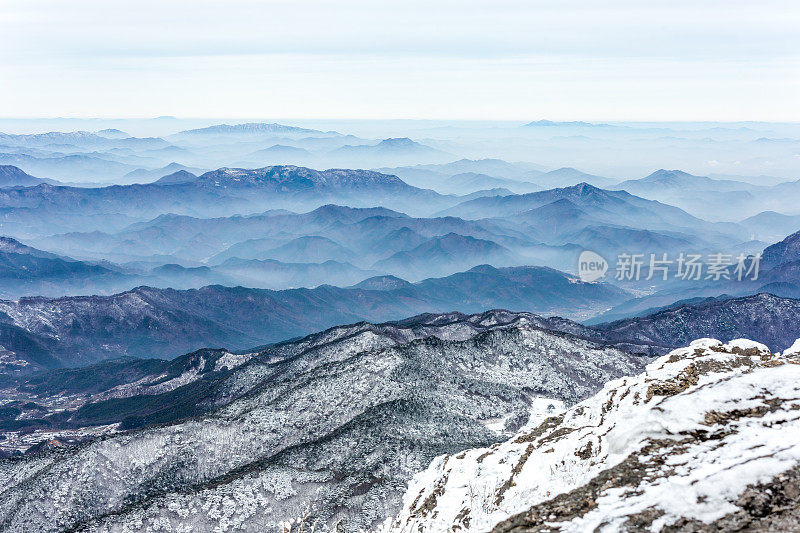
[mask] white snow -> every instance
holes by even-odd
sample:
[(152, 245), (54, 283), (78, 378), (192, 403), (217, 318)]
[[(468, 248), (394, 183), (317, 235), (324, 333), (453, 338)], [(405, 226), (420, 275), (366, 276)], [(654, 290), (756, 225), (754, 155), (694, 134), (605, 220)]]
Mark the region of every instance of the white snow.
[[(726, 344), (714, 339), (700, 339), (651, 363), (642, 375), (610, 381), (601, 392), (564, 412), (563, 421), (551, 418), (548, 428), (535, 434), (531, 424), (508, 441), (488, 448), (471, 450), (452, 456), (439, 456), (409, 483), (401, 513), (380, 529), (385, 532), (486, 531), (508, 517), (584, 485), (602, 471), (619, 464), (634, 454), (649, 463), (649, 454), (665, 449), (666, 463), (653, 462), (653, 471), (635, 487), (627, 486), (603, 490), (591, 512), (555, 523), (563, 531), (617, 530), (629, 516), (651, 508), (664, 513), (652, 527), (656, 531), (682, 517), (711, 522), (737, 510), (734, 501), (748, 486), (766, 481), (800, 463), (800, 361), (770, 354), (765, 345), (741, 338)], [(724, 437), (706, 441), (688, 436), (725, 429)], [(664, 439), (667, 445), (652, 452), (643, 451), (645, 444)], [(784, 354), (800, 353), (800, 339)], [(680, 448), (673, 443), (680, 439), (689, 440)], [(758, 356), (742, 354), (756, 348)], [(678, 388), (663, 396), (670, 386)]]
[(783, 352), (783, 355), (786, 356), (797, 354), (800, 354), (800, 339), (798, 339), (792, 344), (793, 345)]
[(724, 345), (726, 351), (731, 351), (737, 348), (742, 350), (755, 349), (763, 353), (770, 353), (769, 349), (766, 345), (747, 339), (735, 339)]

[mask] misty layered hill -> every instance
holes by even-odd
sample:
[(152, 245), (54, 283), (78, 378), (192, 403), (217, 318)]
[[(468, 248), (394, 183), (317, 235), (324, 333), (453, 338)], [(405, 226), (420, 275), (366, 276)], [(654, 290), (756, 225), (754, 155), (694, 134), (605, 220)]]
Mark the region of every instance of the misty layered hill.
[(196, 176), (205, 172), (205, 170), (194, 167), (190, 167), (174, 162), (163, 167), (155, 169), (138, 169), (130, 172), (125, 175), (119, 180), (119, 184), (146, 183), (156, 182), (163, 185), (167, 184), (184, 183), (195, 180)]
[[(80, 527), (99, 528), (189, 522), (200, 530), (210, 530), (224, 523), (260, 531), (281, 531), (283, 522), (305, 512), (322, 527), (350, 531), (374, 527), (400, 509), (401, 497), (410, 478), (435, 456), (499, 442), (526, 422), (532, 409), (561, 400), (572, 403), (596, 391), (607, 380), (638, 371), (645, 360), (607, 346), (542, 328), (535, 317), (491, 313), (477, 317), (428, 317), (391, 326), (358, 325), (264, 350), (232, 369), (216, 354), (200, 354), (199, 364), (217, 368), (209, 375), (150, 398), (152, 405), (164, 398), (194, 397), (192, 417), (122, 433), (56, 451), (11, 458), (0, 462), (0, 471), (7, 482), (0, 519), (8, 530), (18, 530), (44, 512), (49, 519), (39, 523), (43, 532)], [(160, 419), (148, 410), (147, 397), (142, 395), (89, 404), (65, 416), (103, 412), (103, 408), (138, 405), (128, 423)], [(241, 504), (224, 505), (232, 497)], [(82, 482), (83, 477), (103, 483)]]
[(757, 189), (757, 187), (744, 182), (729, 180), (714, 179), (703, 176), (696, 176), (680, 170), (670, 170), (660, 169), (645, 177), (634, 180), (623, 181), (617, 185), (619, 189), (627, 190), (633, 194), (644, 195), (669, 190), (682, 191), (686, 192), (691, 191), (721, 192)]
[[(473, 220), (490, 217), (529, 218), (535, 225), (537, 212), (532, 211), (557, 202), (558, 209), (571, 211), (590, 222), (641, 229), (676, 232), (692, 235), (706, 242), (730, 242), (734, 235), (743, 234), (742, 229), (732, 224), (713, 224), (697, 218), (676, 207), (635, 196), (625, 191), (615, 191), (600, 189), (584, 182), (574, 186), (520, 195), (479, 198), (465, 202), (439, 213)], [(544, 212), (544, 216), (551, 217), (559, 214)]]
[(500, 188), (516, 194), (531, 192), (541, 190), (541, 186), (534, 183), (527, 182), (510, 179), (493, 177), (485, 174), (471, 173), (455, 174), (442, 184), (437, 186), (436, 190), (444, 193), (461, 194), (473, 193), (478, 191), (496, 189)]
[[(677, 278), (667, 282), (656, 290), (628, 301), (590, 320), (591, 324), (646, 314), (665, 309), (681, 303), (694, 303), (703, 299), (726, 298), (730, 296), (744, 296), (766, 293), (788, 298), (800, 298), (800, 260), (795, 251), (799, 233), (795, 233), (787, 237), (781, 242), (768, 246), (761, 252), (757, 251), (746, 257), (742, 255), (744, 268), (737, 274), (738, 261), (739, 257), (731, 255), (726, 274), (718, 280), (709, 279), (708, 274), (697, 279), (687, 280)], [(753, 258), (757, 252), (763, 257), (757, 261)]]
[(123, 215), (141, 220), (161, 214), (170, 213), (204, 216), (225, 216), (240, 213), (256, 213), (268, 208), (312, 209), (325, 204), (338, 201), (356, 207), (386, 206), (415, 213), (428, 213), (444, 205), (455, 203), (457, 197), (447, 197), (408, 185), (397, 177), (364, 170), (337, 170), (319, 171), (295, 166), (277, 166), (251, 170), (225, 168), (203, 174), (196, 180), (167, 183), (88, 188), (42, 185), (27, 188), (5, 189), (0, 196), (0, 207), (6, 214), (2, 223), (3, 230), (14, 235), (52, 233), (53, 229), (64, 224), (62, 214), (72, 215), (79, 213), (87, 217), (81, 226), (66, 218), (67, 228), (84, 231), (104, 228), (102, 223), (94, 224), (92, 217)]
[(56, 291), (74, 291), (118, 288), (132, 282), (134, 278), (108, 266), (79, 261), (40, 250), (24, 245), (9, 237), (0, 237), (0, 296), (5, 297), (47, 292), (47, 286), (53, 286)]
[(660, 169), (641, 179), (625, 181), (614, 187), (648, 198), (671, 204), (686, 210), (696, 216), (713, 220), (730, 219), (730, 213), (735, 212), (747, 214), (754, 212), (761, 203), (758, 193), (768, 189), (748, 183), (693, 175), (679, 170), (668, 170)]
[[(397, 253), (410, 250), (429, 240), (451, 233), (492, 242), (499, 246), (512, 247), (518, 252), (534, 246), (536, 242), (526, 237), (513, 227), (503, 228), (492, 222), (466, 221), (452, 217), (431, 219), (410, 217), (402, 213), (383, 208), (356, 208), (328, 205), (307, 213), (275, 211), (244, 217), (238, 216), (208, 219), (165, 214), (150, 221), (133, 225), (118, 233), (75, 232), (37, 239), (34, 243), (44, 248), (123, 263), (133, 261), (163, 262), (163, 258), (214, 265), (231, 258), (294, 261), (298, 262), (347, 261), (363, 269), (371, 268), (374, 263)], [(471, 265), (493, 262), (489, 253)], [(535, 259), (527, 258), (516, 264), (536, 263)]]
[(540, 190), (571, 186), (583, 182), (599, 187), (615, 185), (619, 180), (589, 174), (567, 166), (546, 172), (541, 166), (529, 163), (511, 163), (496, 159), (483, 159), (477, 160), (464, 159), (448, 163), (379, 169), (382, 171), (395, 174), (407, 181), (418, 186), (433, 188), (439, 192), (461, 194), (499, 187), (507, 189), (516, 194), (523, 194)]
[(619, 222), (624, 222), (644, 213), (645, 209), (649, 208), (651, 217), (664, 217), (667, 211), (674, 216), (682, 212), (678, 209), (639, 198), (623, 191), (610, 191), (598, 188), (586, 183), (580, 183), (573, 186), (514, 196), (475, 199), (461, 204), (447, 210), (444, 214), (473, 219), (480, 218), (508, 216), (544, 206), (559, 200), (566, 200), (583, 209), (595, 209), (600, 212), (604, 211), (610, 215), (619, 216)]
[(125, 175), (142, 167), (156, 169), (170, 162), (169, 158), (186, 153), (161, 138), (136, 138), (121, 132), (117, 133), (110, 130), (97, 132), (78, 131), (74, 132), (52, 132), (36, 134), (10, 134), (0, 133), (0, 162), (20, 167), (26, 172), (41, 178), (84, 183), (107, 183), (113, 180), (122, 180)]
[[(243, 286), (279, 290), (288, 288), (307, 287), (312, 288), (324, 284), (347, 286), (375, 275), (376, 271), (359, 269), (350, 263), (330, 260), (314, 263), (285, 262), (269, 259), (264, 260), (231, 258), (214, 266), (185, 267), (178, 264), (170, 263), (152, 268), (146, 273), (133, 278), (133, 280), (149, 283), (152, 287), (183, 289), (197, 288), (213, 284), (229, 286)], [(74, 292), (70, 295), (85, 294), (88, 292)]]
[(571, 186), (580, 183), (587, 183), (593, 186), (603, 188), (611, 187), (618, 183), (616, 179), (590, 174), (571, 167), (563, 167), (554, 170), (537, 174), (528, 173), (523, 177), (530, 177), (531, 181), (545, 189), (562, 188)]
[(286, 262), (323, 262), (329, 260), (344, 262), (354, 259), (354, 252), (327, 237), (315, 236), (305, 236), (293, 239), (284, 244), (258, 252), (252, 248), (256, 244), (252, 241), (246, 241), (226, 250), (227, 254), (244, 259), (262, 257), (272, 258)]
[(762, 263), (766, 268), (775, 267), (783, 263), (800, 261), (800, 230), (788, 236), (781, 241), (765, 248), (762, 254)]
[(170, 174), (163, 175), (153, 183), (164, 185), (187, 183), (197, 180), (198, 176), (186, 170), (179, 170)]
[[(294, 134), (305, 135), (322, 133), (326, 133), (318, 130), (303, 128), (275, 123), (244, 123), (231, 125), (227, 124), (222, 124), (178, 132), (174, 136), (179, 138), (184, 137), (219, 136), (242, 136), (246, 137), (261, 136), (267, 136), (271, 137), (275, 134)], [(335, 132), (326, 132), (329, 134), (335, 134)]]
[(617, 184), (619, 180), (591, 174), (569, 167), (563, 167), (548, 171), (540, 165), (524, 162), (513, 163), (497, 159), (462, 160), (442, 164), (416, 165), (407, 167), (385, 168), (380, 170), (395, 174), (406, 180), (419, 186), (427, 186), (443, 192), (450, 192), (450, 188), (456, 183), (474, 189), (496, 187), (505, 187), (518, 194), (539, 190), (570, 186), (583, 182), (599, 187), (605, 187)]
[[(766, 183), (757, 184), (744, 181), (693, 175), (679, 170), (668, 170), (660, 169), (643, 178), (625, 181), (609, 188), (624, 190), (643, 197), (677, 206), (698, 217), (711, 220), (732, 220), (738, 217), (750, 217), (764, 211), (778, 211), (785, 215), (797, 215), (796, 210), (789, 206), (800, 197), (800, 185), (795, 181), (786, 181), (778, 184)], [(772, 239), (775, 235), (765, 234), (765, 239)]]
[[(654, 252), (666, 252), (699, 248), (707, 245), (705, 239), (694, 235), (687, 228), (680, 231), (667, 228), (656, 231), (639, 227), (633, 227), (619, 224), (610, 210), (602, 207), (588, 206), (581, 207), (576, 203), (566, 197), (550, 203), (506, 217), (508, 221), (517, 224), (517, 230), (521, 231), (535, 239), (554, 244), (575, 244), (604, 255), (609, 258), (621, 251), (629, 252), (635, 250), (641, 253)], [(642, 218), (638, 225), (644, 226), (647, 222)]]
[[(278, 291), (217, 286), (184, 291), (143, 287), (117, 295), (57, 298), (25, 298), (15, 301), (0, 301), (1, 322), (24, 330), (35, 338), (37, 349), (44, 349), (61, 365), (72, 366), (123, 355), (172, 357), (202, 347), (223, 347), (241, 349), (306, 334), (332, 325), (362, 320), (379, 321), (402, 318), (424, 312), (449, 311), (475, 312), (491, 308), (523, 309), (538, 313), (575, 317), (585, 316), (628, 299), (627, 293), (610, 285), (584, 282), (552, 269), (537, 267), (496, 268), (484, 266), (443, 278), (431, 278), (415, 284), (390, 285), (384, 289), (345, 288), (323, 285), (314, 289), (294, 289)], [(8, 361), (29, 360), (27, 337), (18, 344), (10, 342), (4, 346), (10, 353)]]
[[(183, 288), (217, 284), (279, 289), (323, 284), (350, 285), (377, 274), (392, 275), (414, 281), (430, 276), (444, 276), (482, 264), (500, 266), (548, 264), (570, 271), (582, 249), (594, 250), (609, 258), (621, 252), (648, 253), (735, 251), (737, 246), (752, 250), (754, 243), (741, 244), (747, 228), (733, 224), (712, 224), (693, 217), (679, 209), (618, 191), (608, 191), (586, 184), (528, 194), (481, 198), (463, 203), (445, 212), (474, 209), (476, 202), (491, 218), (466, 219), (453, 216), (422, 218), (385, 208), (356, 208), (326, 205), (304, 214), (275, 209), (253, 215), (216, 217), (167, 214), (131, 224), (124, 214), (112, 213), (112, 207), (132, 197), (126, 208), (132, 213), (138, 202), (153, 210), (155, 204), (179, 197), (185, 200), (215, 197), (215, 209), (232, 209), (234, 205), (252, 204), (255, 198), (292, 198), (321, 204), (332, 195), (373, 198), (380, 194), (424, 205), (428, 198), (449, 202), (455, 199), (409, 186), (396, 177), (370, 171), (331, 170), (322, 172), (297, 167), (283, 166), (252, 170), (220, 169), (186, 182), (87, 189), (45, 186), (0, 191), (0, 203), (47, 198), (46, 206), (7, 208), (2, 225), (18, 232), (49, 232), (57, 222), (59, 228), (98, 226), (105, 230), (62, 233), (29, 240), (35, 247), (90, 261), (111, 261), (121, 266), (105, 265), (126, 275), (127, 284), (110, 287), (101, 280), (93, 286), (89, 281), (82, 290), (66, 286), (61, 295), (116, 292), (140, 285)], [(758, 287), (739, 286), (734, 294), (764, 290), (788, 296), (799, 294), (791, 281), (795, 271), (786, 266), (769, 274)], [(638, 310), (660, 307), (690, 296), (675, 293)], [(57, 286), (33, 285), (27, 294), (56, 295)], [(26, 294), (18, 291), (7, 295), (13, 297)], [(50, 209), (55, 200), (63, 207)], [(92, 214), (92, 204), (101, 212)]]
[(655, 252), (673, 254), (689, 250), (697, 246), (698, 241), (683, 233), (662, 232), (605, 225), (588, 225), (578, 231), (562, 236), (565, 242), (582, 245), (584, 249), (588, 249), (599, 253), (607, 257), (613, 257), (621, 251), (630, 250), (655, 253)]
[(34, 186), (43, 183), (48, 183), (55, 184), (56, 181), (37, 178), (28, 174), (17, 167), (10, 165), (0, 165), (0, 188), (5, 187), (23, 187)]
[(94, 181), (101, 177), (118, 180), (127, 174), (138, 169), (135, 165), (101, 157), (81, 153), (73, 154), (64, 154), (56, 152), (35, 156), (24, 153), (0, 153), (0, 164), (8, 166), (14, 166), (22, 168), (27, 172), (48, 180), (48, 183), (70, 181)]
[(275, 144), (267, 148), (258, 150), (246, 155), (241, 160), (252, 161), (254, 164), (245, 164), (241, 166), (251, 166), (255, 167), (262, 166), (266, 164), (285, 164), (308, 165), (312, 162), (314, 158), (311, 152), (304, 148), (288, 145)]
[(368, 144), (346, 145), (329, 152), (326, 157), (350, 167), (372, 167), (382, 165), (401, 165), (410, 163), (429, 162), (442, 162), (452, 159), (452, 155), (427, 145), (415, 141), (406, 137), (401, 138), (386, 138), (374, 145)]
[(796, 232), (800, 227), (800, 215), (786, 215), (772, 211), (765, 211), (741, 221), (738, 223), (760, 239), (770, 242), (778, 241), (787, 235)]
[[(269, 259), (247, 259), (232, 258), (212, 267), (200, 267), (208, 270), (209, 275), (205, 282), (194, 282), (177, 273), (170, 286), (175, 288), (182, 287), (190, 288), (204, 285), (223, 278), (229, 281), (226, 285), (243, 285), (249, 287), (280, 289), (304, 287), (312, 288), (324, 285), (348, 286), (378, 274), (378, 271), (358, 268), (346, 261), (324, 260), (317, 262), (286, 262)], [(279, 254), (287, 253), (291, 256), (291, 249), (278, 250)]]
[[(159, 287), (191, 288), (211, 284), (239, 285), (277, 289), (321, 284), (348, 285), (377, 274), (393, 275), (414, 281), (431, 276), (443, 276), (482, 264), (501, 266), (547, 264), (571, 271), (582, 249), (590, 249), (612, 259), (617, 253), (657, 253), (726, 250), (742, 242), (743, 227), (705, 223), (675, 208), (621, 193), (584, 186), (525, 194), (475, 200), (541, 206), (504, 216), (471, 220), (450, 216), (422, 218), (385, 208), (356, 208), (326, 205), (303, 214), (274, 209), (255, 215), (208, 218), (170, 214), (131, 224), (120, 231), (113, 226), (126, 223), (124, 216), (109, 213), (80, 216), (70, 208), (46, 214), (62, 226), (99, 224), (105, 231), (69, 232), (27, 240), (39, 248), (92, 261), (109, 261), (122, 266), (113, 268), (128, 273), (130, 282), (117, 288), (123, 290), (143, 284)], [(335, 188), (342, 190), (408, 190), (398, 178), (364, 171), (311, 171), (308, 177), (293, 167), (269, 167), (261, 171), (219, 170), (187, 183), (163, 186), (167, 189), (190, 187), (204, 181), (211, 191), (229, 202), (248, 201), (270, 188), (279, 196), (284, 194), (318, 197), (317, 191)], [(21, 231), (35, 230), (34, 224), (49, 225), (42, 210), (12, 208), (10, 218), (21, 217), (32, 222), (15, 225)], [(108, 286), (87, 284), (83, 293), (108, 292)], [(121, 187), (123, 196), (140, 187), (161, 188), (160, 185)], [(57, 295), (54, 288), (41, 288), (32, 294)], [(769, 279), (766, 283), (785, 283), (788, 273), (780, 279)], [(82, 294), (72, 288), (59, 294)], [(71, 200), (81, 202), (81, 194)]]
[(374, 264), (373, 269), (387, 271), (412, 280), (448, 273), (486, 263), (498, 266), (505, 266), (522, 263), (519, 257), (506, 248), (491, 241), (479, 239), (454, 233), (449, 233), (443, 236), (430, 239), (409, 250), (398, 252)]
[(166, 148), (170, 144), (163, 139), (154, 137), (140, 138), (108, 133), (80, 131), (72, 132), (52, 132), (33, 134), (16, 134), (0, 133), (0, 145), (5, 147), (32, 148), (60, 153), (56, 150), (82, 149), (87, 152), (89, 151), (123, 149), (150, 150)]
[[(614, 256), (617, 252), (668, 252), (675, 250), (713, 251), (737, 247), (746, 239), (747, 229), (733, 224), (712, 224), (695, 218), (678, 209), (620, 192), (608, 191), (585, 185), (528, 194), (484, 197), (466, 202), (444, 213), (462, 213), (462, 217), (448, 216), (424, 218), (386, 209), (353, 211), (359, 218), (341, 215), (344, 209), (329, 206), (307, 213), (296, 214), (274, 209), (257, 215), (208, 218), (209, 213), (198, 216), (168, 214), (114, 231), (124, 218), (105, 213), (86, 217), (82, 225), (103, 225), (104, 232), (83, 231), (38, 238), (34, 242), (37, 246), (60, 253), (113, 262), (184, 263), (188, 266), (200, 266), (232, 258), (286, 261), (287, 256), (273, 250), (303, 237), (324, 238), (356, 253), (348, 262), (361, 269), (367, 269), (397, 253), (409, 252), (429, 240), (450, 234), (487, 241), (509, 250), (519, 264), (546, 264), (572, 270), (581, 247)], [(419, 202), (417, 209), (430, 197), (443, 202), (456, 200), (406, 185), (396, 177), (364, 171), (326, 171), (322, 173), (294, 167), (269, 167), (258, 171), (225, 169), (207, 174), (190, 182), (163, 187), (171, 193), (159, 197), (162, 201), (183, 190), (193, 191), (189, 196), (211, 194), (220, 199), (216, 209), (268, 197), (318, 199), (318, 204), (335, 195), (358, 197), (363, 190), (363, 198), (379, 195)], [(43, 220), (41, 209), (15, 209), (3, 224), (15, 233), (36, 231), (45, 232), (50, 210)], [(331, 254), (297, 254), (291, 262), (343, 261), (342, 254), (331, 250)], [(491, 253), (469, 264), (449, 265), (441, 274), (482, 263), (501, 265), (514, 264), (504, 260), (497, 263)], [(59, 226), (78, 224), (80, 219), (63, 216)], [(414, 277), (414, 272), (397, 269), (385, 274)], [(420, 259), (435, 266), (436, 256)], [(132, 192), (129, 186), (118, 193), (124, 196)], [(473, 214), (474, 205), (487, 205)], [(23, 218), (16, 224), (8, 219)], [(253, 244), (252, 252), (245, 243)]]

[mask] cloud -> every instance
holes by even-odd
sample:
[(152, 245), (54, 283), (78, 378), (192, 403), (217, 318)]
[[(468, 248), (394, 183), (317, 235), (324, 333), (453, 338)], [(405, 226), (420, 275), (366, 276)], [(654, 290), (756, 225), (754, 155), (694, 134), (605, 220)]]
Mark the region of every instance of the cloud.
[(662, 118), (675, 115), (725, 119), (726, 108), (732, 118), (773, 118), (776, 109), (797, 109), (798, 64), (800, 7), (787, 2), (647, 2), (437, 1), (242, 1), (102, 1), (8, 0), (0, 5), (0, 75), (5, 81), (0, 96), (13, 102), (18, 114), (68, 114), (152, 112), (203, 115), (223, 109), (241, 114), (314, 113), (359, 116), (418, 116), (423, 113), (467, 117), (545, 115), (547, 109), (614, 118)]

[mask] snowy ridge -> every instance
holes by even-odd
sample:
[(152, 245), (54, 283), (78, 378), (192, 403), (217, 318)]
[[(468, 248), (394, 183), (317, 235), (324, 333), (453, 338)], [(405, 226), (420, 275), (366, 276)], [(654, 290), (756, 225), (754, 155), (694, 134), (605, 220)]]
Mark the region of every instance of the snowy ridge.
[[(701, 339), (656, 360), (641, 375), (610, 381), (601, 392), (562, 413), (545, 418), (535, 429), (523, 428), (509, 441), (452, 455), (438, 456), (426, 470), (414, 476), (404, 497), (403, 512), (380, 528), (382, 532), (497, 531), (658, 531), (667, 526), (696, 529), (701, 522), (725, 529), (744, 526), (785, 530), (798, 527), (798, 501), (797, 484), (800, 455), (800, 341), (782, 354), (773, 354), (762, 344), (742, 339), (725, 344), (713, 339)], [(795, 490), (781, 489), (794, 483)]]
[[(571, 404), (596, 392), (609, 379), (640, 371), (648, 360), (571, 334), (540, 329), (536, 324), (548, 320), (503, 312), (475, 315), (424, 316), (384, 325), (358, 324), (336, 328), (293, 342), (268, 347), (245, 363), (215, 378), (210, 388), (178, 387), (172, 393), (186, 392), (193, 403), (209, 409), (200, 415), (117, 433), (77, 446), (0, 461), (0, 478), (11, 480), (1, 489), (0, 528), (4, 531), (234, 531), (285, 532), (285, 522), (308, 510), (306, 525), (316, 523), (318, 531), (360, 531), (375, 528), (402, 509), (402, 496), (409, 480), (438, 456), (506, 440), (518, 430), (551, 397)], [(226, 354), (216, 352), (204, 367), (213, 365)]]

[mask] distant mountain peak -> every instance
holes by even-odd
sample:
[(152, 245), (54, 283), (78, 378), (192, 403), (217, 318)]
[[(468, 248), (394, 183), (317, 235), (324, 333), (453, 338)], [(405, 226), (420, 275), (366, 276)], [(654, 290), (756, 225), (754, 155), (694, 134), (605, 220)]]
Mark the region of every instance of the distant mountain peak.
[(306, 134), (323, 133), (336, 134), (336, 132), (324, 132), (317, 130), (285, 125), (277, 123), (265, 123), (256, 122), (252, 123), (244, 123), (231, 125), (227, 124), (221, 124), (195, 129), (181, 131), (178, 135), (208, 135), (231, 134), (250, 135), (284, 133), (291, 133)]
[(306, 149), (294, 146), (282, 144), (275, 144), (269, 147), (259, 150), (249, 155), (256, 155), (254, 156), (263, 155), (268, 155), (272, 154), (277, 155), (307, 155), (310, 153)]
[(678, 169), (671, 170), (663, 169), (659, 169), (642, 179), (641, 181), (661, 181), (669, 179), (675, 180), (676, 179), (690, 179), (698, 177)]
[(112, 128), (108, 128), (95, 132), (95, 135), (109, 139), (121, 139), (133, 137), (129, 134), (121, 130)]
[(421, 146), (421, 144), (407, 137), (403, 137), (401, 138), (389, 138), (382, 140), (379, 144), (379, 146), (404, 147)]
[(27, 187), (47, 183), (56, 184), (56, 181), (37, 178), (28, 174), (18, 167), (11, 165), (0, 165), (0, 187)]
[(380, 276), (376, 276), (366, 279), (359, 283), (353, 286), (352, 288), (368, 290), (395, 290), (414, 286), (411, 283), (396, 276), (390, 275), (384, 275)]
[(0, 251), (10, 251), (15, 252), (22, 249), (28, 249), (29, 247), (25, 246), (15, 239), (11, 237), (5, 236), (0, 236)]
[(351, 192), (357, 189), (362, 190), (372, 189), (411, 190), (416, 189), (394, 176), (368, 170), (335, 169), (319, 170), (293, 165), (276, 165), (253, 169), (224, 167), (202, 174), (197, 181), (202, 186), (225, 187), (254, 187), (273, 188), (282, 192), (308, 190), (346, 190)]
[(185, 170), (181, 169), (173, 173), (166, 175), (162, 177), (153, 183), (164, 185), (171, 184), (177, 184), (188, 183), (194, 181), (198, 179), (196, 175), (189, 172)]
[(468, 270), (467, 272), (472, 273), (488, 274), (495, 275), (501, 272), (500, 269), (489, 264), (481, 264), (483, 265), (478, 265)]
[(337, 218), (336, 217), (346, 216), (351, 217), (355, 215), (374, 216), (380, 216), (396, 218), (409, 218), (404, 214), (387, 208), (379, 207), (371, 207), (365, 208), (334, 204), (325, 204), (311, 211), (310, 214), (317, 216)]
[(585, 182), (581, 182), (577, 184), (570, 187), (563, 188), (564, 191), (575, 194), (579, 196), (584, 196), (592, 194), (602, 193), (606, 192), (604, 190)]
[(560, 126), (577, 127), (614, 127), (608, 124), (602, 123), (597, 124), (583, 121), (569, 121), (559, 122), (543, 119), (541, 120), (533, 121), (524, 125), (524, 127), (556, 127)]
[(519, 213), (523, 216), (532, 216), (538, 218), (542, 217), (546, 219), (550, 217), (560, 217), (567, 216), (575, 218), (586, 216), (586, 212), (571, 200), (567, 198), (561, 198), (537, 208)]
[(439, 151), (437, 149), (413, 140), (407, 137), (403, 137), (399, 138), (390, 138), (384, 139), (371, 148), (378, 151), (385, 152), (387, 151), (392, 152), (396, 151), (401, 152), (410, 151), (421, 154), (424, 153), (434, 153)]

